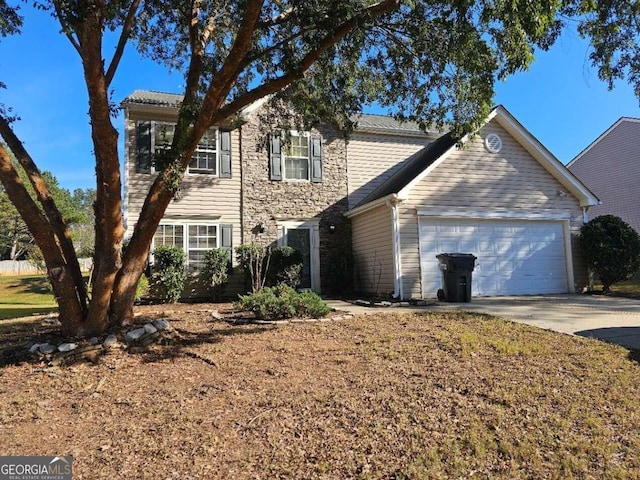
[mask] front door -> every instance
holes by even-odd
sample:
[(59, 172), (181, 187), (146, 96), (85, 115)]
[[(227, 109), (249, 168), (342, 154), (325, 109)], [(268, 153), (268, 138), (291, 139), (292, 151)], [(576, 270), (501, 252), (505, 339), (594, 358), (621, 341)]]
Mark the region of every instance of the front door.
[(286, 245), (297, 250), (302, 254), (303, 260), (303, 267), (301, 273), (301, 280), (299, 288), (304, 289), (312, 289), (311, 274), (311, 229), (302, 227), (304, 228), (288, 228), (286, 235)]
[(319, 258), (319, 233), (318, 222), (315, 220), (292, 220), (284, 221), (279, 223), (279, 235), (278, 244), (292, 247), (299, 251), (302, 255), (303, 259), (303, 266), (301, 274), (301, 282), (298, 288), (303, 289), (309, 289), (319, 293), (320, 289)]

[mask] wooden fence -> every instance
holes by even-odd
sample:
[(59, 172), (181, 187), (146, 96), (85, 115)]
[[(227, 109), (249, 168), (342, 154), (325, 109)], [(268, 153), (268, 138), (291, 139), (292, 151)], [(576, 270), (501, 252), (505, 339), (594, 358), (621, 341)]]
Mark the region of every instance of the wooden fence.
[[(17, 261), (5, 260), (0, 262), (0, 276), (19, 275), (33, 275), (44, 274), (43, 270), (39, 269), (33, 264), (26, 260)], [(92, 262), (92, 258), (82, 258), (79, 260), (81, 269), (83, 272), (87, 272), (91, 269)]]

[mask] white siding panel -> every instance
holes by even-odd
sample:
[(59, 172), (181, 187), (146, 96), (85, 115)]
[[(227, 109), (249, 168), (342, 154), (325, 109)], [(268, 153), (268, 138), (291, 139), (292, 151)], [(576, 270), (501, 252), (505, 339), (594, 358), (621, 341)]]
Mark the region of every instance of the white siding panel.
[(355, 132), (347, 145), (349, 206), (349, 208), (354, 208), (368, 195), (392, 175), (406, 159), (430, 143), (429, 138), (411, 137)]
[(382, 205), (374, 209), (352, 218), (352, 238), (355, 268), (355, 277), (356, 290), (363, 293), (376, 294), (394, 291), (394, 277), (391, 209), (386, 205)]

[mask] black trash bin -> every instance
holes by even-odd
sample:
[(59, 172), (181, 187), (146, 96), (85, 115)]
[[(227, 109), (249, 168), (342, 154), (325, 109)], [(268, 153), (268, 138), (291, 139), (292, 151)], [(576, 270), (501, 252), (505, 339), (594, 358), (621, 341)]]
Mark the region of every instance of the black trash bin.
[(472, 295), (471, 289), (472, 279), (472, 273), (474, 269), (476, 257), (472, 254), (456, 253), (444, 253), (436, 256), (439, 262), (439, 266), (442, 272), (443, 280), (444, 300), (448, 302), (470, 302)]

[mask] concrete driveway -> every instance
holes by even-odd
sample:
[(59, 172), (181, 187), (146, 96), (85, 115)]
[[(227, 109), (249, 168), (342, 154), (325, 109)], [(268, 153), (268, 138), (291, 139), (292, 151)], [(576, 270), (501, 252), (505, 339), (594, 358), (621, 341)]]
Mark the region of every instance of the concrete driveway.
[[(417, 307), (421, 310), (460, 310), (491, 314), (534, 326), (564, 333), (596, 338), (632, 349), (640, 349), (640, 301), (631, 299), (593, 295), (547, 295), (543, 296), (497, 297), (476, 297), (469, 303), (438, 303), (425, 307)], [(356, 313), (371, 312), (371, 308), (354, 306), (344, 302), (339, 306), (330, 301), (331, 306)], [(385, 311), (405, 310), (403, 308), (386, 308)]]

